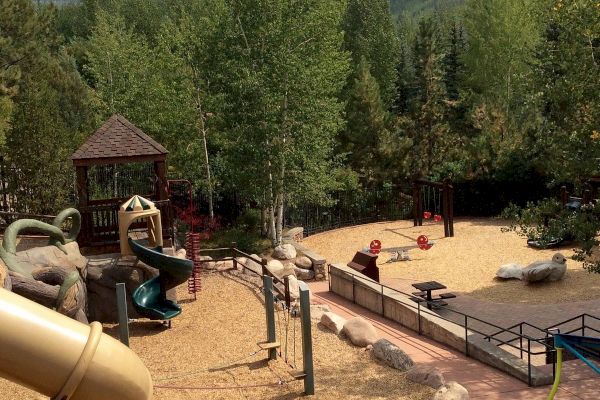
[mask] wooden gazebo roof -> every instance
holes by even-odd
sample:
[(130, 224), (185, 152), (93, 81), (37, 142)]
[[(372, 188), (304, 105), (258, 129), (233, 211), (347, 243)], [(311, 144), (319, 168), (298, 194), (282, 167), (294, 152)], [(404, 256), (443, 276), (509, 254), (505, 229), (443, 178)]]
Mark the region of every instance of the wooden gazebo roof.
[(74, 166), (86, 166), (106, 164), (114, 164), (138, 162), (149, 162), (164, 161), (168, 152), (163, 146), (154, 140), (122, 116), (118, 114), (114, 114), (71, 156)]

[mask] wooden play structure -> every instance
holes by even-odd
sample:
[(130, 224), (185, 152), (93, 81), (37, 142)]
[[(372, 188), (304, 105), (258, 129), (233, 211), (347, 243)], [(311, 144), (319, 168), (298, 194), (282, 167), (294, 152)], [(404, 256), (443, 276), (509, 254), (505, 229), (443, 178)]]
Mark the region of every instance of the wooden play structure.
[[(161, 212), (163, 235), (165, 239), (170, 239), (171, 216), (167, 185), (166, 166), (167, 150), (122, 116), (115, 113), (71, 156), (76, 171), (78, 202), (78, 209), (82, 215), (82, 226), (78, 241), (82, 247), (118, 247), (119, 237), (119, 226), (118, 215), (121, 204), (132, 196), (138, 194), (148, 198)], [(144, 228), (143, 224), (135, 227)]]
[(163, 242), (161, 218), (161, 213), (151, 201), (140, 196), (136, 195), (121, 205), (119, 212), (119, 233), (121, 256), (134, 255), (134, 251), (131, 248), (128, 242), (128, 232), (132, 224), (141, 219), (146, 220), (147, 226), (148, 245), (151, 247), (163, 247)]
[(453, 222), (454, 218), (454, 205), (453, 207), (454, 189), (450, 180), (446, 179), (442, 183), (418, 179), (413, 182), (413, 212), (414, 226), (423, 226), (423, 219), (431, 219), (435, 222), (443, 222), (445, 238), (454, 236)]

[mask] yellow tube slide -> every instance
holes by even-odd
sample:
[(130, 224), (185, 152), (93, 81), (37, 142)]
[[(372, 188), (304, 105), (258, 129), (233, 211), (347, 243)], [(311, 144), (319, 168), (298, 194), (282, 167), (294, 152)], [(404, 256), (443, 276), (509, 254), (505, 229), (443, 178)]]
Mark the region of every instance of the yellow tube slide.
[(4, 289), (0, 289), (0, 376), (17, 383), (57, 400), (150, 400), (152, 396), (152, 381), (148, 370), (135, 353), (126, 346), (102, 332), (102, 325), (96, 322), (88, 326)]

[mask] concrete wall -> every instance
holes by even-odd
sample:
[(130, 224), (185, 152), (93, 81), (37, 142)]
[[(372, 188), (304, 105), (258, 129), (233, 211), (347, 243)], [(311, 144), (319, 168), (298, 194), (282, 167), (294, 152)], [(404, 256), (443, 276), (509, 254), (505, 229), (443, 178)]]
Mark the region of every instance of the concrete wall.
[[(420, 307), (407, 296), (396, 291), (381, 287), (378, 283), (366, 277), (356, 276), (357, 272), (344, 265), (336, 264), (330, 266), (330, 279), (331, 291), (371, 311), (397, 322), (404, 327), (408, 328), (460, 352), (466, 353), (465, 335), (469, 346), (468, 351), (469, 356), (503, 371), (523, 381), (528, 383), (528, 366), (525, 361), (482, 339), (481, 336), (467, 330), (462, 326), (444, 319), (434, 312), (429, 310), (424, 306)], [(531, 366), (531, 377), (533, 386), (546, 385), (553, 382), (552, 375)]]

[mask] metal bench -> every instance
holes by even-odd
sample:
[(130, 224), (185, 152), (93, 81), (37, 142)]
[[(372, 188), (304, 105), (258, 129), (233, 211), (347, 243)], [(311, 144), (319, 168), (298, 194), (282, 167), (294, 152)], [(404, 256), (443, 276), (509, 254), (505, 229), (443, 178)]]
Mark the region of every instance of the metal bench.
[(440, 294), (439, 298), (442, 299), (447, 299), (456, 298), (457, 296), (455, 294), (451, 293), (442, 293), (444, 294)]

